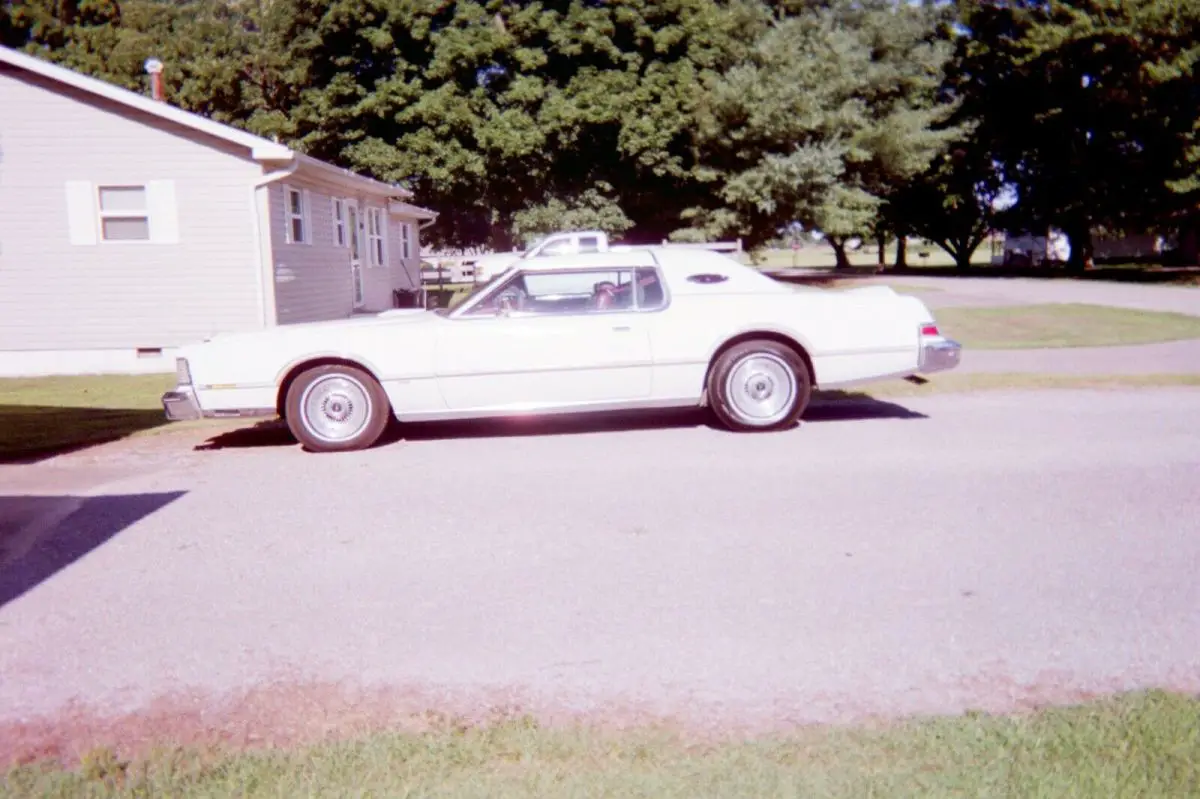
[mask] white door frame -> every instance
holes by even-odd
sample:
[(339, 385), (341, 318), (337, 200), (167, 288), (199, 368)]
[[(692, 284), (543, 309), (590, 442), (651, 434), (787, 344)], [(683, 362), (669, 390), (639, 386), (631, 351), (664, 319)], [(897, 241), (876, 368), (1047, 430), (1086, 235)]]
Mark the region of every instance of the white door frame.
[(365, 285), (362, 265), (363, 251), (363, 241), (362, 220), (359, 206), (356, 200), (348, 198), (345, 201), (352, 287), (352, 294), (353, 308), (357, 310), (365, 307)]

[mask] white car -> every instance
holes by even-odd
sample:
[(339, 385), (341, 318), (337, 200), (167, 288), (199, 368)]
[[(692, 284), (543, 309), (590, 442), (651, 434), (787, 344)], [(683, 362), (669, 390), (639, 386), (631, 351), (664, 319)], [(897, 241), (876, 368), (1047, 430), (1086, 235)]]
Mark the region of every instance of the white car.
[(961, 345), (941, 335), (931, 312), (919, 299), (882, 286), (840, 290), (789, 286), (717, 252), (652, 247), (627, 251), (543, 257), (522, 261), (473, 291), (453, 309), (393, 310), (346, 320), (280, 326), (259, 331), (218, 335), (179, 352), (177, 387), (161, 397), (168, 418), (281, 416), (300, 443), (311, 452), (364, 449), (376, 443), (393, 416), (400, 422), (647, 408), (709, 407), (721, 423), (732, 430), (779, 430), (796, 424), (815, 390), (952, 369), (960, 363)]

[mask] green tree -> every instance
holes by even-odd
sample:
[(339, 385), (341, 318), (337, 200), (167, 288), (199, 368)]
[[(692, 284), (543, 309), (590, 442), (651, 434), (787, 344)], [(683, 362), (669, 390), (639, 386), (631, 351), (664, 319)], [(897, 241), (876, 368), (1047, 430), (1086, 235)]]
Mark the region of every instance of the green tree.
[(164, 64), (163, 84), (172, 104), (265, 136), (287, 137), (296, 131), (290, 117), (308, 83), (308, 53), (321, 45), (306, 29), (316, 21), (290, 0), (263, 2), (244, 0), (122, 0), (33, 0), (9, 6), (8, 22), (0, 31), (6, 44), (136, 91), (146, 91), (149, 82), (143, 68), (147, 58), (159, 58)]
[(990, 149), (978, 139), (967, 139), (955, 144), (949, 152), (939, 155), (928, 170), (907, 183), (897, 194), (890, 207), (896, 225), (933, 243), (951, 255), (958, 268), (970, 268), (972, 255), (985, 240), (996, 224), (998, 216), (995, 205), (1003, 187), (999, 171), (991, 158)]
[(292, 117), (297, 126), (297, 141), (313, 153), (411, 186), (423, 200), (444, 212), (432, 232), (439, 240), (509, 248), (515, 231), (536, 229), (547, 218), (598, 219), (617, 231), (632, 221), (635, 234), (660, 237), (678, 225), (679, 211), (711, 189), (697, 181), (690, 132), (703, 77), (734, 59), (745, 27), (738, 22), (752, 3), (705, 0), (617, 0), (607, 3), (545, 2), (402, 2), (395, 0), (330, 3), (314, 28), (323, 47), (313, 55), (308, 88)]
[(792, 221), (821, 230), (834, 249), (839, 267), (849, 266), (844, 244), (850, 236), (869, 235), (888, 196), (905, 180), (925, 170), (958, 131), (943, 124), (955, 107), (938, 96), (946, 64), (952, 53), (945, 10), (931, 5), (897, 4), (884, 0), (787, 3), (777, 18), (765, 21), (754, 52), (711, 84), (711, 99), (702, 110), (699, 130), (704, 162), (718, 187), (707, 205), (688, 210), (693, 224), (718, 234), (739, 233), (752, 247)]
[(1071, 248), (1070, 265), (1078, 270), (1091, 265), (1093, 228), (1129, 231), (1150, 228), (1166, 219), (1195, 212), (1197, 199), (1196, 166), (1197, 115), (1200, 111), (1195, 68), (1200, 49), (1200, 3), (1157, 0), (1105, 0), (1094, 2), (1017, 3), (992, 1), (964, 3), (964, 20), (970, 31), (970, 44), (963, 70), (983, 79), (974, 99), (982, 109), (1006, 179), (1016, 185), (1018, 200), (1011, 217), (1024, 228), (1040, 230), (1055, 224), (1067, 234)]

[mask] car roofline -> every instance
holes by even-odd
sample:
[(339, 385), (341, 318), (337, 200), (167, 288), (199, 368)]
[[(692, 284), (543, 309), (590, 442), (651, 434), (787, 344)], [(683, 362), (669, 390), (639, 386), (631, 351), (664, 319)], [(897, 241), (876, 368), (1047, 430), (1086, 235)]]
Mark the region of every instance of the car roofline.
[(659, 261), (650, 247), (636, 247), (638, 248), (604, 251), (600, 252), (539, 256), (519, 259), (511, 265), (526, 271), (543, 271), (576, 268), (658, 266)]

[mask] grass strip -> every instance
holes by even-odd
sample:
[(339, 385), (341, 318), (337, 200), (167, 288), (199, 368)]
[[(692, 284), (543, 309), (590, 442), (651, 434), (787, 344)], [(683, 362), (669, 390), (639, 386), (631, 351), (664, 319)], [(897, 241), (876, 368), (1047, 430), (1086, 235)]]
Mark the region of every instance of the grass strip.
[(408, 796), (505, 799), (557, 797), (822, 797), (854, 799), (865, 797), (1094, 797), (1100, 799), (1195, 796), (1200, 788), (1200, 699), (1151, 690), (1018, 716), (993, 716), (979, 713), (904, 722), (884, 729), (808, 728), (788, 735), (697, 744), (665, 732), (640, 729), (609, 733), (587, 728), (543, 728), (525, 718), (486, 727), (452, 727), (427, 733), (384, 733), (301, 748), (208, 754), (170, 749), (130, 762), (103, 748), (89, 753), (76, 769), (41, 763), (15, 767), (0, 782), (4, 796), (77, 797), (179, 796), (192, 797)]
[(1122, 346), (1200, 338), (1200, 316), (1075, 303), (1071, 304), (1042, 304), (990, 307), (943, 307), (934, 311), (939, 327), (947, 335), (974, 349), (1007, 349)]

